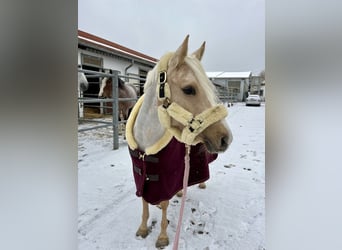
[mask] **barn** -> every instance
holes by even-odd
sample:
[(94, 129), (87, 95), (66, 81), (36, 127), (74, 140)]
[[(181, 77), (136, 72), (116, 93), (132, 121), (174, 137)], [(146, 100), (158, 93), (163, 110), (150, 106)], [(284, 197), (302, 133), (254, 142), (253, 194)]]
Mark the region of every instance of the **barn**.
[(250, 84), (252, 76), (252, 72), (251, 71), (243, 72), (227, 72), (222, 71), (218, 72), (206, 72), (209, 79), (216, 85), (220, 85), (224, 87), (228, 90), (228, 100), (233, 102), (240, 101), (244, 101), (245, 99), (248, 95), (248, 88)]
[[(102, 38), (86, 32), (78, 30), (78, 65), (85, 70), (90, 70), (98, 72), (102, 71), (102, 69), (110, 69), (119, 71), (119, 75), (132, 76), (140, 79), (131, 79), (127, 78), (122, 80), (129, 82), (141, 87), (146, 77), (148, 71), (154, 67), (158, 60), (154, 58), (139, 52)], [(100, 85), (100, 77), (91, 77), (86, 74), (89, 85), (88, 89), (82, 93), (84, 97), (97, 97)], [(87, 104), (94, 107), (99, 106), (99, 103)], [(92, 109), (100, 113), (100, 109), (94, 108)]]

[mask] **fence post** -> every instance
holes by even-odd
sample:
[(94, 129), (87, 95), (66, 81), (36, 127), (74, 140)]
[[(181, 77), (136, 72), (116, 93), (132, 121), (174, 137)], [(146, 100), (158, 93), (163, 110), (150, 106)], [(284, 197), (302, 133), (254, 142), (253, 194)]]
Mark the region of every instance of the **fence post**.
[(118, 108), (119, 110), (118, 103), (118, 75), (119, 71), (113, 71), (112, 82), (112, 96), (113, 100), (112, 107), (112, 112), (113, 132), (113, 149), (115, 150), (119, 148), (118, 120)]

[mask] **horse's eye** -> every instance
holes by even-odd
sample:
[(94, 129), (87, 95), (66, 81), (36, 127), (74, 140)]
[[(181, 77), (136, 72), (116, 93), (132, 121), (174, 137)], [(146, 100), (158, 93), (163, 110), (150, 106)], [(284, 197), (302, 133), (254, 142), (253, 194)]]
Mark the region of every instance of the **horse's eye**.
[(182, 89), (183, 93), (187, 95), (196, 95), (196, 90), (191, 86), (187, 86), (183, 88)]

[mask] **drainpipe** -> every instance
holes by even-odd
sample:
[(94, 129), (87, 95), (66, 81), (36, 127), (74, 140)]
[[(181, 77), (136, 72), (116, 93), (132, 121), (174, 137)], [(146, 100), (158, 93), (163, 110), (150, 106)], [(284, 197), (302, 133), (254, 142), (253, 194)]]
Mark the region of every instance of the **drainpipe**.
[[(128, 69), (132, 67), (134, 64), (134, 59), (132, 59), (131, 63), (125, 68), (125, 71), (124, 72), (126, 76), (127, 74)], [(128, 81), (130, 80), (126, 78), (125, 80)]]

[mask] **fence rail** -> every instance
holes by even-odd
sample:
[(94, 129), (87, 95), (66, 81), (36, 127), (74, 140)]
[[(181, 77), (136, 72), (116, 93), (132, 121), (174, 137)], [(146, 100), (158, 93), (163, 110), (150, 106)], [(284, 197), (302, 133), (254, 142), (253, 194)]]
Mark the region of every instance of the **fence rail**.
[[(79, 116), (78, 119), (79, 122), (95, 123), (99, 123), (102, 125), (97, 125), (85, 128), (78, 129), (78, 132), (82, 132), (112, 126), (113, 130), (113, 149), (115, 150), (119, 148), (119, 124), (126, 123), (126, 120), (119, 121), (119, 110), (118, 102), (124, 101), (128, 101), (137, 100), (136, 98), (119, 98), (118, 93), (118, 78), (132, 79), (137, 80), (144, 80), (146, 79), (133, 76), (119, 75), (119, 71), (113, 71), (113, 74), (81, 69), (78, 69), (78, 73), (79, 72), (85, 73), (87, 78), (112, 77), (112, 98), (100, 98), (95, 94), (91, 94), (95, 98), (89, 97), (78, 97), (78, 103), (84, 105), (84, 107), (103, 108), (111, 108), (112, 112), (112, 120), (111, 122), (92, 119), (86, 119)], [(97, 104), (102, 103), (99, 105), (86, 106), (85, 104)], [(95, 83), (90, 81), (89, 84), (100, 84), (100, 82)], [(134, 85), (141, 85), (144, 83), (134, 83)], [(112, 106), (108, 105), (103, 105), (111, 102)]]

